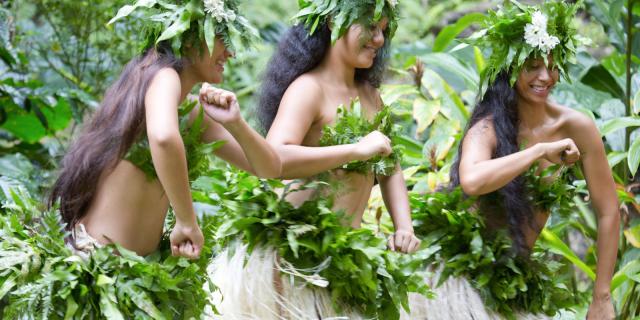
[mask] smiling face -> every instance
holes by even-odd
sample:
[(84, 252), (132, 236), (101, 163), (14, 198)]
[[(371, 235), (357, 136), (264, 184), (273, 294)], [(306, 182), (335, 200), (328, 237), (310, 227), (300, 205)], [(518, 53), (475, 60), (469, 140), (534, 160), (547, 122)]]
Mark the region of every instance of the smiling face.
[(355, 68), (362, 69), (366, 69), (372, 66), (379, 49), (383, 47), (385, 42), (385, 38), (384, 33), (388, 26), (388, 19), (384, 18), (377, 22), (369, 24), (353, 24), (345, 34), (345, 35), (338, 40), (335, 45), (335, 49), (338, 49), (347, 63)]
[(548, 56), (549, 66), (546, 66), (544, 60), (541, 58), (532, 58), (527, 60), (516, 81), (515, 87), (519, 97), (524, 100), (531, 103), (545, 103), (552, 89), (559, 79), (559, 74), (558, 70), (555, 66), (551, 56)]
[(224, 66), (228, 58), (234, 55), (226, 48), (226, 47), (221, 37), (216, 37), (213, 52), (213, 54), (210, 54), (208, 49), (205, 44), (201, 54), (199, 52), (192, 54), (193, 69), (199, 79), (204, 82), (215, 83), (221, 83), (223, 79)]

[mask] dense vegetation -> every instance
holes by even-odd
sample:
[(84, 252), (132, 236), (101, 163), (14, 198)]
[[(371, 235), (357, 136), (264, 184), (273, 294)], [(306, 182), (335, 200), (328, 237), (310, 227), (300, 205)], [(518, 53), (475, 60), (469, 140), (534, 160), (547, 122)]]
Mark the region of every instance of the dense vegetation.
[[(43, 201), (61, 155), (86, 118), (97, 106), (104, 92), (126, 61), (138, 52), (136, 26), (105, 25), (126, 0), (104, 1), (70, 0), (9, 0), (0, 4), (0, 190), (1, 209), (0, 238), (16, 232), (26, 240), (25, 244), (43, 251), (62, 252), (60, 241), (29, 235), (35, 230), (58, 234), (51, 212), (46, 214), (32, 227), (22, 229), (19, 222), (29, 210), (43, 211)], [(393, 140), (402, 150), (402, 164), (409, 188), (415, 197), (429, 192), (448, 182), (448, 174), (461, 135), (476, 97), (480, 72), (487, 64), (479, 48), (458, 46), (457, 37), (469, 34), (480, 13), (498, 3), (485, 1), (401, 0), (402, 17), (393, 45), (391, 66), (382, 89), (383, 99), (400, 130)], [(591, 116), (602, 133), (621, 204), (622, 226), (617, 268), (612, 285), (612, 294), (617, 314), (624, 320), (640, 317), (640, 181), (638, 171), (640, 157), (640, 4), (633, 0), (586, 0), (584, 9), (575, 17), (580, 33), (593, 41), (592, 45), (579, 51), (577, 64), (568, 70), (573, 83), (559, 83), (553, 93), (554, 100)], [(541, 247), (570, 263), (577, 272), (569, 282), (580, 295), (587, 296), (594, 280), (595, 261), (596, 217), (589, 205), (585, 181), (578, 177), (571, 187), (576, 196), (561, 198), (564, 212), (552, 216), (539, 241)], [(224, 87), (237, 92), (247, 118), (255, 122), (252, 111), (261, 74), (278, 38), (288, 25), (296, 9), (296, 1), (251, 0), (244, 3), (242, 12), (259, 28), (262, 41), (249, 50), (239, 51), (226, 69)], [(391, 231), (379, 190), (375, 188), (365, 218), (371, 230)], [(234, 185), (249, 188), (243, 192), (252, 193), (260, 183), (243, 175), (225, 177), (219, 164), (210, 169), (217, 174), (199, 183), (214, 189), (225, 185), (225, 179), (241, 179)], [(5, 276), (20, 265), (7, 254), (0, 254), (0, 310), (13, 286)], [(195, 195), (200, 212), (223, 212), (209, 196)], [(160, 271), (169, 274), (176, 268), (188, 268), (176, 259), (157, 256), (155, 261), (169, 259), (168, 266)], [(79, 292), (57, 291), (53, 294), (73, 307), (66, 297), (77, 297), (76, 305), (85, 297)], [(588, 300), (574, 299), (572, 308), (585, 315)], [(53, 272), (55, 266), (49, 266), (54, 281), (74, 281), (64, 276), (73, 272)], [(112, 278), (98, 278), (106, 291)], [(10, 252), (10, 244), (3, 242), (0, 252)], [(131, 305), (145, 305), (147, 295)], [(471, 228), (476, 222), (471, 220), (462, 225)], [(168, 294), (183, 294), (169, 287)], [(366, 238), (367, 242), (380, 246), (376, 240)], [(25, 276), (33, 272), (27, 263)], [(158, 293), (156, 298), (161, 300), (167, 297)], [(138, 261), (132, 256), (130, 266)], [(185, 280), (200, 283), (202, 279)], [(289, 253), (297, 255), (297, 248)]]

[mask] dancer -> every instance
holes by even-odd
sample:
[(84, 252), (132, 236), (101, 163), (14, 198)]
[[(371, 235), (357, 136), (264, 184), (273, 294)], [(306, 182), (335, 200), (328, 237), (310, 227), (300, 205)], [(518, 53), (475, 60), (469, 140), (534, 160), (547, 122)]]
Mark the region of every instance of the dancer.
[[(389, 109), (385, 108), (377, 90), (385, 68), (390, 41), (397, 27), (397, 10), (395, 1), (380, 0), (352, 1), (315, 1), (301, 1), (301, 11), (296, 17), (300, 22), (287, 31), (281, 40), (265, 74), (258, 111), (261, 122), (268, 133), (267, 138), (279, 154), (283, 165), (282, 176), (287, 179), (302, 179), (303, 182), (290, 185), (288, 191), (312, 181), (325, 181), (338, 189), (318, 190), (314, 188), (286, 193), (286, 199), (295, 206), (302, 208), (311, 201), (321, 198), (333, 198), (333, 210), (346, 213), (349, 226), (359, 228), (375, 179), (379, 182), (385, 202), (393, 220), (396, 232), (387, 240), (390, 250), (406, 253), (414, 252), (421, 242), (413, 233), (406, 187), (398, 161), (384, 161), (392, 152), (391, 141), (384, 133), (390, 134)], [(280, 275), (283, 259), (271, 244), (254, 247), (251, 242), (249, 253), (246, 245), (223, 252), (212, 264), (212, 281), (218, 285), (224, 298), (218, 309), (224, 319), (314, 319), (324, 317), (347, 316), (352, 319), (366, 317), (360, 313), (363, 309), (374, 309), (378, 302), (371, 300), (358, 306), (345, 305), (345, 301), (336, 301), (340, 295), (331, 293), (332, 283), (328, 284), (328, 290), (315, 290), (313, 285), (302, 285)], [(329, 146), (336, 141), (349, 141), (354, 142)], [(350, 127), (350, 132), (341, 132), (339, 127)], [(354, 132), (362, 132), (362, 136), (354, 137), (349, 135)], [(365, 131), (364, 127), (376, 128), (380, 131)], [(367, 316), (386, 317), (379, 313)], [(326, 180), (317, 176), (325, 174)], [(244, 256), (249, 255), (243, 266)], [(342, 305), (339, 311), (334, 305)]]
[[(500, 243), (504, 238), (495, 235), (502, 229), (508, 229), (513, 250), (495, 256), (492, 265), (495, 270), (509, 261), (530, 257), (536, 241), (550, 214), (551, 205), (556, 199), (545, 199), (549, 194), (539, 190), (569, 183), (564, 167), (555, 174), (547, 174), (551, 165), (571, 166), (578, 163), (586, 180), (592, 202), (598, 217), (598, 256), (596, 280), (587, 319), (614, 319), (614, 313), (609, 292), (616, 259), (619, 229), (619, 214), (615, 187), (599, 132), (591, 119), (579, 112), (557, 104), (548, 98), (560, 75), (568, 79), (567, 68), (569, 62), (575, 61), (575, 49), (580, 43), (576, 30), (570, 24), (579, 6), (558, 1), (548, 1), (538, 6), (527, 7), (514, 3), (489, 14), (485, 21), (486, 28), (474, 36), (472, 43), (493, 49), (483, 76), (486, 89), (473, 111), (451, 172), (452, 185), (461, 187), (465, 194), (477, 197), (476, 206), (463, 208), (453, 202), (450, 210), (477, 210), (482, 218), (474, 231), (482, 234), (484, 243)], [(484, 300), (487, 306), (501, 306), (498, 311), (518, 314), (517, 318), (537, 318), (545, 315), (526, 314), (531, 311), (552, 314), (562, 305), (553, 295), (557, 290), (554, 277), (550, 282), (547, 277), (552, 274), (537, 254), (530, 259), (535, 262), (514, 262), (513, 268), (520, 268), (518, 273), (533, 281), (523, 284), (507, 297), (500, 297), (490, 288), (496, 279), (472, 278), (482, 273), (481, 267), (468, 263), (465, 270), (446, 270), (460, 278), (432, 279), (444, 283), (435, 290), (437, 299), (432, 301), (417, 298), (412, 305), (411, 319), (489, 319), (500, 317), (491, 310), (485, 309)], [(467, 243), (456, 250), (444, 248), (441, 255), (446, 265), (454, 255), (461, 257), (469, 252), (473, 246)], [(538, 278), (532, 265), (542, 267), (548, 273)], [(547, 283), (550, 290), (534, 286)], [(565, 197), (565, 205), (572, 197)]]
[[(62, 216), (68, 230), (72, 230), (72, 243), (75, 251), (86, 256), (95, 247), (114, 242), (141, 255), (147, 255), (156, 250), (162, 236), (167, 211), (170, 207), (175, 214), (175, 225), (170, 235), (172, 254), (193, 258), (198, 257), (203, 244), (203, 237), (197, 221), (192, 202), (189, 183), (207, 169), (207, 143), (220, 140), (226, 142), (213, 153), (241, 168), (264, 177), (280, 176), (280, 162), (277, 155), (261, 136), (248, 126), (241, 116), (236, 98), (232, 93), (209, 86), (207, 82), (221, 83), (225, 62), (231, 57), (232, 31), (240, 31), (245, 44), (254, 32), (246, 19), (237, 14), (236, 1), (175, 2), (139, 1), (132, 6), (124, 6), (111, 22), (124, 18), (133, 11), (142, 13), (146, 34), (143, 53), (129, 62), (118, 79), (106, 93), (101, 105), (63, 159), (59, 176), (53, 187), (50, 199), (51, 207), (59, 202)], [(194, 86), (204, 81), (198, 98), (189, 99), (188, 95)]]

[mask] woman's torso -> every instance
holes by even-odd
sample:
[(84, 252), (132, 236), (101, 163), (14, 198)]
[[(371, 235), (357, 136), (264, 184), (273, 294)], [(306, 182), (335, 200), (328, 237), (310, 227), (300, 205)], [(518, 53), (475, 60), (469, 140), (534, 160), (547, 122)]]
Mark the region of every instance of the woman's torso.
[[(521, 125), (518, 134), (518, 144), (527, 148), (534, 146), (538, 143), (553, 142), (568, 138), (573, 138), (571, 132), (568, 128), (569, 124), (570, 113), (575, 111), (569, 109), (549, 102), (547, 109), (548, 115), (544, 123), (532, 129), (527, 128)], [(532, 225), (523, 225), (522, 228), (526, 243), (529, 248), (533, 248), (536, 240), (549, 217), (549, 212), (534, 207), (534, 219)], [(482, 212), (486, 218), (487, 226), (492, 230), (508, 228), (508, 226), (505, 214), (501, 212)], [(552, 165), (552, 163), (544, 159), (538, 159), (537, 174)], [(546, 183), (550, 183), (554, 181), (547, 180)]]
[[(103, 244), (114, 242), (141, 255), (147, 255), (156, 250), (162, 236), (165, 218), (169, 208), (169, 200), (162, 185), (158, 179), (154, 170), (147, 138), (143, 137), (129, 149), (125, 159), (120, 160), (113, 169), (103, 172), (99, 179), (95, 195), (87, 212), (80, 222), (84, 224), (88, 234)], [(203, 129), (201, 108), (193, 108), (195, 101), (189, 100), (179, 107), (180, 115), (180, 132), (185, 144), (185, 150), (188, 154), (199, 152), (198, 148), (199, 141), (192, 141), (194, 137), (186, 138), (187, 133), (196, 130), (196, 136), (201, 135)], [(191, 168), (195, 163), (187, 163)]]
[[(305, 201), (313, 197), (322, 196), (330, 196), (333, 200), (333, 209), (337, 211), (344, 210), (352, 220), (351, 225), (359, 228), (363, 213), (366, 207), (375, 179), (373, 173), (363, 174), (350, 172), (340, 169), (335, 169), (328, 172), (328, 181), (331, 186), (328, 190), (307, 190), (290, 193), (286, 199), (294, 205), (300, 205)], [(336, 122), (337, 110), (340, 105), (349, 106), (352, 99), (359, 98), (362, 107), (367, 118), (373, 118), (378, 109), (376, 105), (378, 100), (375, 94), (375, 90), (362, 84), (351, 90), (347, 88), (329, 84), (316, 79), (323, 92), (323, 100), (318, 102), (320, 105), (319, 112), (302, 141), (302, 146), (318, 146), (322, 134), (322, 130), (325, 125), (332, 125)], [(308, 76), (314, 77), (318, 76), (312, 72)]]

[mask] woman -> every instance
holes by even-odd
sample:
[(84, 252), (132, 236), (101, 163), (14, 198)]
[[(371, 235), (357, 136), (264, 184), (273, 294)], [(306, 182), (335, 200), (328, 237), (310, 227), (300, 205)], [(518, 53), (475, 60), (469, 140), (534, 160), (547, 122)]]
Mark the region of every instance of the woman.
[[(286, 199), (298, 207), (308, 200), (328, 195), (333, 197), (333, 210), (347, 213), (352, 227), (359, 228), (370, 193), (377, 178), (395, 227), (395, 233), (389, 238), (388, 245), (391, 250), (407, 253), (415, 251), (421, 242), (413, 234), (406, 188), (399, 164), (395, 162), (390, 173), (376, 175), (371, 171), (360, 173), (339, 169), (354, 161), (365, 161), (375, 156), (388, 157), (392, 152), (389, 138), (378, 131), (373, 131), (353, 144), (320, 146), (323, 128), (338, 122), (338, 106), (350, 106), (353, 99), (359, 99), (363, 116), (371, 120), (384, 107), (378, 91), (392, 35), (397, 25), (397, 14), (393, 1), (377, 0), (354, 5), (348, 1), (302, 1), (300, 14), (295, 17), (302, 22), (288, 30), (281, 40), (265, 74), (259, 108), (259, 117), (267, 133), (267, 141), (274, 147), (282, 162), (282, 177), (290, 179), (318, 180), (317, 175), (328, 172), (330, 185), (339, 185), (337, 190), (321, 191), (310, 189), (288, 193)], [(232, 257), (222, 253), (212, 265), (216, 265), (217, 271), (211, 278), (218, 285), (225, 300), (218, 306), (222, 316), (230, 318), (310, 318), (340, 316), (363, 317), (348, 307), (342, 312), (332, 310), (332, 300), (326, 291), (301, 290), (266, 270), (273, 270), (278, 257), (271, 249), (253, 249), (244, 270), (229, 267), (242, 261), (245, 251), (240, 249)], [(237, 302), (251, 295), (277, 297), (272, 301), (260, 300), (261, 304), (244, 302), (245, 308)], [(262, 286), (248, 281), (239, 283), (226, 279), (249, 279), (256, 271), (260, 270)], [(261, 269), (257, 269), (258, 261), (266, 261)]]
[[(241, 118), (237, 101), (232, 93), (210, 87), (206, 82), (221, 83), (224, 64), (231, 55), (229, 28), (240, 29), (246, 36), (251, 31), (245, 20), (236, 14), (236, 5), (232, 2), (205, 1), (200, 7), (176, 4), (178, 11), (154, 4), (135, 4), (134, 8), (144, 7), (146, 16), (147, 44), (143, 54), (128, 63), (119, 78), (107, 92), (101, 105), (63, 159), (60, 174), (53, 188), (50, 200), (51, 207), (59, 201), (61, 214), (69, 230), (73, 230), (74, 246), (78, 253), (86, 255), (95, 247), (114, 242), (141, 255), (147, 255), (156, 250), (162, 236), (167, 210), (171, 207), (175, 214), (175, 225), (170, 235), (171, 249), (174, 255), (197, 258), (203, 245), (203, 236), (198, 225), (192, 202), (189, 182), (207, 165), (202, 144), (218, 140), (227, 142), (214, 154), (241, 168), (265, 177), (274, 177), (280, 175), (280, 160), (267, 142)], [(202, 106), (189, 110), (187, 94), (200, 82), (204, 82), (199, 99)], [(170, 17), (175, 11), (183, 15), (172, 15), (177, 21), (164, 20), (164, 25), (148, 17), (163, 11)], [(170, 33), (172, 23), (184, 23), (184, 17), (190, 18), (189, 23), (179, 32)], [(131, 12), (131, 6), (125, 6), (112, 21), (119, 19)], [(188, 107), (178, 107), (185, 102)]]
[[(567, 64), (575, 55), (574, 48), (579, 45), (575, 29), (569, 24), (577, 9), (577, 5), (567, 5), (561, 2), (548, 2), (538, 7), (507, 6), (497, 13), (491, 11), (486, 21), (487, 29), (481, 31), (482, 38), (474, 43), (492, 47), (491, 65), (485, 72), (488, 88), (473, 111), (451, 172), (452, 185), (460, 185), (465, 194), (478, 197), (477, 208), (483, 217), (489, 230), (509, 229), (514, 249), (520, 256), (529, 256), (550, 212), (537, 205), (540, 195), (530, 188), (527, 172), (534, 169), (537, 176), (550, 165), (571, 165), (579, 163), (586, 180), (592, 202), (598, 216), (597, 271), (592, 301), (587, 315), (587, 319), (614, 319), (614, 313), (610, 297), (610, 284), (616, 261), (619, 227), (618, 203), (614, 184), (600, 135), (593, 121), (582, 113), (560, 105), (548, 98), (561, 73), (566, 77)], [(442, 298), (427, 304), (423, 313), (427, 318), (439, 311), (449, 319), (490, 318), (496, 315), (481, 308), (474, 310), (468, 303), (451, 312), (443, 311), (451, 307), (444, 298), (448, 295), (453, 282), (461, 283), (459, 291), (470, 295), (469, 300), (479, 300), (477, 293), (473, 294), (468, 282), (450, 279), (439, 292)], [(528, 307), (520, 304), (521, 311), (526, 312)], [(508, 56), (508, 52), (518, 52), (514, 55)], [(528, 317), (521, 313), (518, 318)]]

